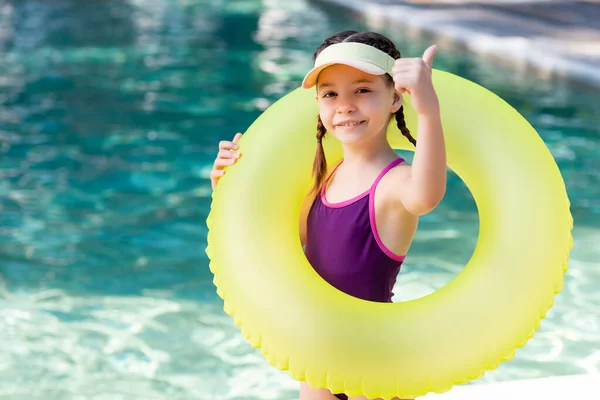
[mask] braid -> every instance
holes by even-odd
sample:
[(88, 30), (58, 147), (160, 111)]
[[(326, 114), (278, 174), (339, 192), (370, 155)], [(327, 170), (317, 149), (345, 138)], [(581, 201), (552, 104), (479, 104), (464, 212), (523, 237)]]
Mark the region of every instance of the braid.
[(317, 131), (316, 135), (317, 143), (317, 147), (315, 156), (313, 164), (313, 170), (314, 182), (312, 192), (316, 193), (320, 188), (325, 178), (327, 167), (326, 159), (322, 141), (326, 133), (326, 129), (319, 115), (317, 117)]
[(403, 106), (401, 106), (399, 110), (395, 113), (395, 117), (397, 122), (397, 126), (401, 132), (403, 136), (405, 136), (415, 147), (416, 145), (416, 141), (411, 134), (410, 131), (406, 125)]

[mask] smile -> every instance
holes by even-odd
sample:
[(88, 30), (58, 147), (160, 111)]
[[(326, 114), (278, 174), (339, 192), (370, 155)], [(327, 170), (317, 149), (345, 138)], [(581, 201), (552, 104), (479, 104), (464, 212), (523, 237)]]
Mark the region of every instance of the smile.
[(366, 121), (347, 121), (349, 122), (345, 122), (341, 123), (335, 125), (338, 127), (342, 127), (345, 128), (350, 127), (354, 127), (362, 124)]

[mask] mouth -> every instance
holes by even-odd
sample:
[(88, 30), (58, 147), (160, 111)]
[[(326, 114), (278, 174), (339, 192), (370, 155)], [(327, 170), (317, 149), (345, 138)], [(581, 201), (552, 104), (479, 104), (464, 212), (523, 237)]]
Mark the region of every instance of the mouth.
[(335, 125), (335, 126), (339, 128), (348, 129), (354, 128), (359, 126), (365, 123), (365, 121), (344, 121), (342, 122)]

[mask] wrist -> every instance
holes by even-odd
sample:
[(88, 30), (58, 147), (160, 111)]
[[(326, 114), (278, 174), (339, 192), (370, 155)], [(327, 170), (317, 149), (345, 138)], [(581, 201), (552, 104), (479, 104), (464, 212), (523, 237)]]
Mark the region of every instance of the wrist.
[(421, 110), (418, 111), (418, 115), (419, 119), (434, 120), (439, 120), (441, 119), (440, 114), (440, 109), (439, 105), (436, 100), (435, 104), (431, 104), (427, 109)]

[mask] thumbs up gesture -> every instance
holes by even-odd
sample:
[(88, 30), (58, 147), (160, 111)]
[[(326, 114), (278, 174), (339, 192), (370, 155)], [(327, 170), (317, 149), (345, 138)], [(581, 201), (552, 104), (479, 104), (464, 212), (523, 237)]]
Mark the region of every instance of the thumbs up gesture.
[(438, 49), (438, 45), (433, 45), (425, 50), (422, 58), (401, 58), (396, 60), (392, 72), (396, 90), (400, 93), (406, 93), (410, 95), (412, 104), (415, 110), (420, 114), (424, 114), (439, 113), (439, 102), (432, 83), (432, 66), (434, 57)]

